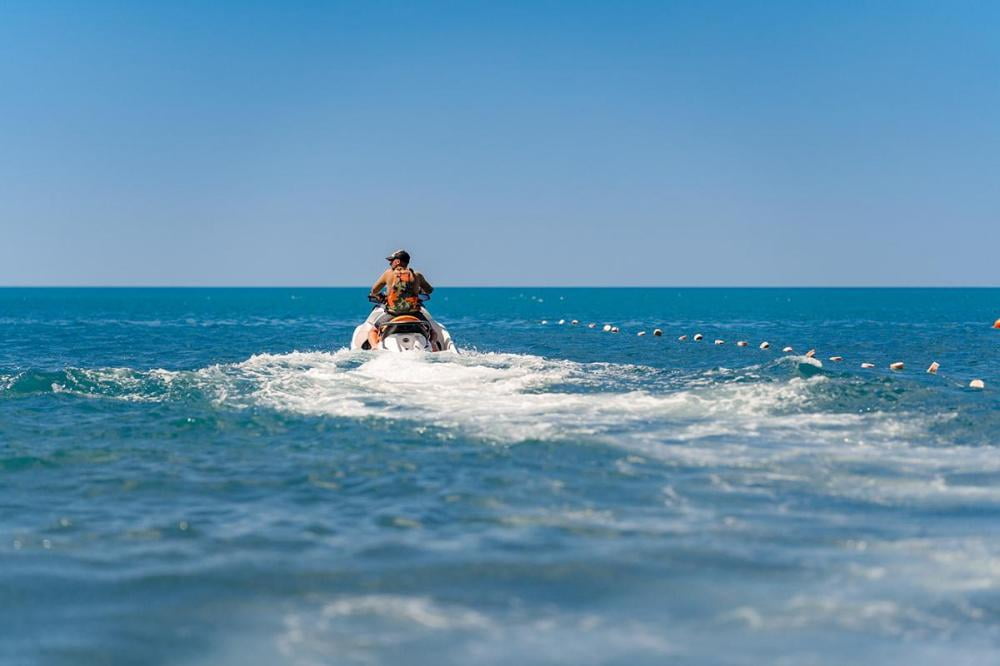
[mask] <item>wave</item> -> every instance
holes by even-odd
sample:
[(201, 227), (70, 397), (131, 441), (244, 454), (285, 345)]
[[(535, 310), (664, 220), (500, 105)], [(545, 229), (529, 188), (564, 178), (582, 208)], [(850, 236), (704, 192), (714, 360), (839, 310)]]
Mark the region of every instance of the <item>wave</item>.
[[(614, 447), (629, 453), (619, 471), (627, 473), (647, 460), (686, 468), (739, 470), (741, 490), (778, 483), (799, 488), (822, 485), (824, 495), (889, 505), (911, 502), (936, 506), (956, 506), (978, 491), (978, 501), (1000, 502), (1000, 494), (981, 490), (969, 474), (1000, 474), (992, 435), (1000, 417), (984, 395), (964, 393), (968, 403), (942, 403), (939, 388), (925, 386), (915, 379), (839, 373), (788, 357), (746, 367), (685, 371), (627, 364), (583, 363), (523, 354), (471, 353), (460, 356), (407, 356), (340, 350), (255, 355), (239, 363), (215, 365), (191, 371), (71, 368), (55, 372), (25, 371), (0, 377), (0, 400), (44, 394), (144, 403), (173, 403), (211, 411), (268, 411), (288, 420), (323, 419), (397, 424), (404, 435), (442, 440), (470, 438), (489, 444), (514, 445), (529, 442), (566, 442)], [(970, 445), (957, 457), (955, 445)]]
[(523, 354), (471, 353), (460, 356), (409, 356), (341, 351), (255, 355), (240, 363), (214, 365), (194, 371), (70, 368), (55, 372), (28, 371), (0, 377), (0, 397), (55, 393), (138, 402), (197, 401), (232, 409), (263, 408), (290, 415), (352, 419), (380, 419), (412, 422), (441, 433), (457, 432), (495, 442), (510, 443), (532, 440), (625, 440), (641, 448), (644, 443), (676, 443), (737, 437), (744, 441), (764, 437), (773, 442), (834, 442), (863, 431), (867, 439), (890, 440), (921, 435), (928, 423), (928, 416), (856, 410), (853, 402), (837, 403), (857, 388), (795, 356), (741, 369), (716, 368), (698, 372), (683, 372), (630, 364), (582, 363)]
[[(339, 654), (345, 663), (371, 663), (373, 650), (413, 663), (427, 663), (416, 647), (437, 644), (436, 651), (445, 653), (444, 662), (493, 664), (520, 663), (555, 663), (600, 664), (618, 660), (627, 655), (644, 663), (651, 659), (659, 661), (678, 653), (678, 647), (663, 637), (663, 628), (631, 619), (604, 616), (594, 612), (556, 613), (551, 610), (540, 613), (523, 610), (486, 612), (453, 602), (447, 603), (423, 596), (371, 594), (339, 596), (288, 612), (282, 618), (282, 627), (274, 642), (281, 658), (299, 663), (322, 663), (329, 654)], [(223, 652), (210, 655), (212, 663), (234, 663), (238, 660)], [(358, 629), (374, 626), (380, 630), (363, 634)], [(266, 652), (270, 647), (265, 644), (259, 648)]]
[[(49, 393), (66, 394), (83, 397), (108, 398), (132, 402), (156, 402), (192, 396), (190, 391), (199, 387), (191, 373), (178, 372), (159, 369), (141, 371), (128, 368), (68, 368), (60, 371), (24, 371), (14, 374), (0, 376), (0, 398), (26, 396)], [(178, 391), (184, 383), (189, 391)]]

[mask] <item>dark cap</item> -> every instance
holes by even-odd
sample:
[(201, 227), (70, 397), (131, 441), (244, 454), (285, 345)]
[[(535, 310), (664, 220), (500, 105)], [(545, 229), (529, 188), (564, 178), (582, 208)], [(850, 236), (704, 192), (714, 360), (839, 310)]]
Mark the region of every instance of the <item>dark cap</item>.
[(390, 255), (386, 257), (387, 261), (391, 262), (397, 259), (404, 264), (408, 264), (410, 260), (410, 256), (407, 251), (402, 249), (396, 251)]

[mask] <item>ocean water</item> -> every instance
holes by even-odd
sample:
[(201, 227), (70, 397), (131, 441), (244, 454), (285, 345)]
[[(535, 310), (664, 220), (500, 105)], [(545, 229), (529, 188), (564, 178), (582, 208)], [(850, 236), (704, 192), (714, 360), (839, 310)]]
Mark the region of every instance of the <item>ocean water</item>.
[[(989, 328), (1000, 312), (998, 289), (440, 289), (428, 306), (466, 352), (460, 356), (394, 356), (344, 350), (352, 330), (369, 312), (362, 289), (4, 289), (0, 302), (0, 664), (684, 664), (997, 664), (1000, 648), (1000, 331)], [(967, 388), (973, 378), (986, 380), (985, 391)], [(815, 347), (821, 368), (801, 355)], [(923, 372), (933, 360), (942, 365), (937, 376)], [(676, 340), (700, 331), (704, 342)]]

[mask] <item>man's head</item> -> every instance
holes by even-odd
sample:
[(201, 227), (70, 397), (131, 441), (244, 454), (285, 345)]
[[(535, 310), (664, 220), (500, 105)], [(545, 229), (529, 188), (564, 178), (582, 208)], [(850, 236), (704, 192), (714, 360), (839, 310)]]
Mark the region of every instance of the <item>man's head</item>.
[(409, 253), (405, 250), (400, 249), (385, 258), (392, 265), (408, 266), (410, 259)]

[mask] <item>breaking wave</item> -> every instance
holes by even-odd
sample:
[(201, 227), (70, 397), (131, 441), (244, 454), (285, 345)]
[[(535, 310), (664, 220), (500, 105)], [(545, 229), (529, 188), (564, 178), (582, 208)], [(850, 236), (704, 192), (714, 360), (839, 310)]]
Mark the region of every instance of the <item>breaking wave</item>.
[[(256, 355), (240, 363), (215, 365), (194, 371), (134, 370), (129, 368), (67, 369), (57, 372), (28, 372), (0, 376), (0, 397), (55, 393), (138, 402), (208, 401), (220, 407), (270, 409), (286, 414), (353, 419), (386, 419), (418, 422), (442, 431), (453, 429), (494, 442), (619, 437), (673, 441), (690, 441), (732, 434), (753, 436), (765, 432), (776, 438), (798, 437), (806, 431), (822, 438), (865, 423), (870, 431), (893, 437), (908, 429), (902, 422), (853, 413), (810, 409), (810, 402), (822, 397), (826, 375), (768, 372), (759, 367), (736, 370), (719, 369), (686, 374), (638, 365), (575, 362), (518, 354), (472, 353), (461, 356), (380, 355), (342, 350), (335, 352), (300, 352)], [(771, 365), (772, 370), (788, 363), (781, 360)]]
[[(521, 354), (471, 353), (460, 356), (374, 354), (341, 350), (256, 355), (238, 363), (214, 365), (191, 371), (96, 368), (0, 375), (0, 399), (46, 393), (137, 402), (203, 403), (213, 408), (272, 410), (283, 415), (361, 420), (379, 419), (411, 422), (437, 436), (465, 435), (503, 444), (537, 440), (594, 440), (622, 444), (657, 454), (665, 445), (707, 441), (724, 445), (765, 439), (769, 444), (820, 445), (889, 445), (900, 442), (932, 444), (934, 430), (955, 417), (953, 413), (923, 414), (900, 403), (898, 386), (886, 387), (885, 380), (861, 380), (837, 376), (791, 357), (740, 369), (715, 368), (694, 373), (629, 364), (585, 363)], [(689, 455), (712, 455), (704, 450)]]
[[(446, 440), (469, 437), (491, 444), (555, 441), (613, 446), (642, 459), (689, 468), (742, 470), (742, 486), (784, 484), (802, 487), (811, 485), (825, 495), (896, 505), (908, 502), (951, 505), (967, 500), (970, 492), (989, 503), (1000, 501), (1000, 494), (966, 482), (968, 475), (1000, 475), (993, 446), (980, 423), (945, 410), (927, 414), (919, 409), (923, 387), (902, 385), (892, 378), (862, 379), (803, 364), (800, 357), (786, 357), (751, 367), (682, 372), (639, 365), (577, 362), (523, 354), (397, 355), (339, 350), (256, 355), (238, 363), (214, 365), (196, 370), (70, 369), (47, 373), (29, 371), (0, 377), (0, 399), (44, 393), (142, 403), (178, 403), (214, 410), (265, 410), (291, 419), (316, 418), (365, 422), (400, 422), (418, 436)], [(964, 436), (978, 444), (956, 458), (953, 444)]]

